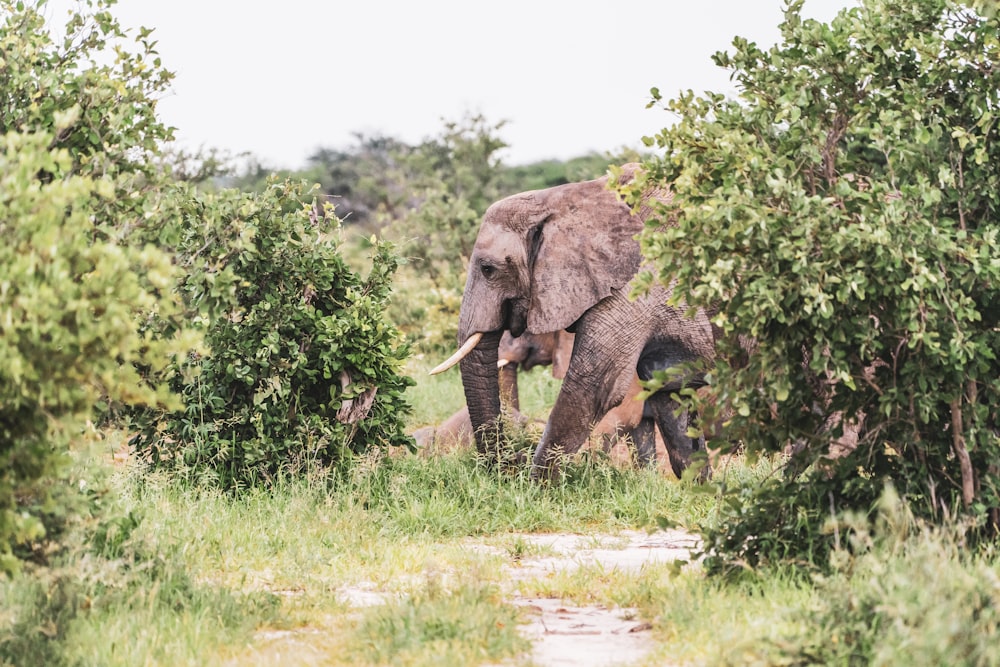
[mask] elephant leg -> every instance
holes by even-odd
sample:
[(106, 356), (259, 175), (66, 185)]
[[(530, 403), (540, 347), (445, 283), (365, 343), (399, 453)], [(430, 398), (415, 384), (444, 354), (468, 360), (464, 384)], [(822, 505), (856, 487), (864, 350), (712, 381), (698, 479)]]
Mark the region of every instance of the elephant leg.
[(655, 432), (656, 424), (653, 417), (648, 417), (644, 416), (636, 426), (630, 430), (628, 434), (636, 449), (636, 456), (638, 463), (642, 466), (648, 466), (655, 465), (656, 461), (656, 453)]
[[(657, 425), (661, 432), (673, 472), (679, 479), (690, 464), (692, 453), (705, 450), (705, 443), (703, 434), (693, 439), (687, 434), (689, 418), (689, 412), (680, 410), (680, 405), (665, 392), (660, 392), (650, 397), (647, 401), (651, 408)], [(701, 472), (701, 479), (707, 479), (711, 473), (707, 465)]]
[[(613, 357), (579, 357), (575, 350), (572, 363), (551, 413), (541, 440), (533, 457), (533, 477), (553, 477), (557, 474), (559, 458), (576, 452), (586, 440), (592, 429), (611, 408), (621, 403), (633, 379), (634, 365), (623, 364), (619, 372), (612, 368), (592, 367), (587, 361), (592, 358), (598, 358), (604, 361)], [(577, 342), (581, 341), (578, 333)]]
[(586, 440), (591, 428), (601, 415), (591, 400), (581, 399), (581, 390), (574, 390), (565, 383), (553, 407), (541, 440), (534, 454), (532, 477), (555, 477), (558, 471), (559, 459), (563, 456), (575, 453)]
[(647, 307), (631, 300), (624, 294), (616, 293), (600, 301), (576, 322), (574, 344), (570, 363), (559, 394), (533, 460), (533, 476), (554, 477), (558, 471), (558, 461), (561, 456), (575, 453), (586, 440), (592, 428), (614, 407), (620, 404), (633, 386), (640, 356), (650, 336)]

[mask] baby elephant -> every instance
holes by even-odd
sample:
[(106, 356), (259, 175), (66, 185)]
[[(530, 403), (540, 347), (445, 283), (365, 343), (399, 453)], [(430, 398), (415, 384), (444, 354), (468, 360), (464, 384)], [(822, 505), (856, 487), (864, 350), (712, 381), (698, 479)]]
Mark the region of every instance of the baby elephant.
[[(531, 421), (519, 412), (518, 370), (529, 370), (537, 366), (551, 365), (553, 378), (564, 379), (574, 344), (574, 334), (561, 331), (538, 335), (526, 333), (516, 338), (505, 332), (499, 345), (499, 386), (507, 413), (522, 425)], [(636, 448), (637, 460), (645, 466), (656, 461), (656, 430), (651, 415), (644, 413), (644, 403), (636, 399), (641, 390), (637, 376), (622, 402), (608, 412), (592, 431), (606, 453), (622, 436), (628, 436)], [(467, 407), (463, 407), (435, 428), (429, 425), (412, 433), (422, 451), (433, 453), (475, 446), (472, 427)]]

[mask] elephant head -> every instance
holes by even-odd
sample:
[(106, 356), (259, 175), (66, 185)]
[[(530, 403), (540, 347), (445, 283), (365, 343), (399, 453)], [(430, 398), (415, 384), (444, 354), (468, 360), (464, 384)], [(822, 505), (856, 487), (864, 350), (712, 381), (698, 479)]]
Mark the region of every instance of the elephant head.
[[(582, 444), (594, 423), (624, 397), (638, 370), (664, 368), (711, 353), (711, 332), (704, 316), (695, 324), (684, 324), (683, 310), (666, 307), (667, 293), (662, 288), (636, 303), (627, 297), (627, 285), (640, 268), (641, 254), (636, 238), (650, 210), (645, 206), (634, 212), (609, 186), (609, 176), (515, 195), (496, 202), (486, 212), (472, 253), (459, 319), (459, 351), (432, 372), (439, 372), (460, 361), (466, 399), (479, 451), (489, 453), (499, 437), (498, 345), (505, 329), (514, 337), (568, 330), (576, 333), (576, 341), (564, 383), (535, 456), (535, 465), (548, 469), (559, 451), (573, 452)], [(619, 183), (633, 179), (638, 165), (626, 165), (620, 169)], [(669, 193), (657, 192), (649, 195), (668, 199)]]
[(499, 344), (500, 393), (509, 407), (516, 411), (520, 409), (517, 379), (519, 370), (528, 370), (541, 365), (552, 365), (552, 376), (560, 380), (564, 378), (572, 351), (574, 335), (565, 331), (538, 334), (524, 333), (516, 338), (505, 332)]

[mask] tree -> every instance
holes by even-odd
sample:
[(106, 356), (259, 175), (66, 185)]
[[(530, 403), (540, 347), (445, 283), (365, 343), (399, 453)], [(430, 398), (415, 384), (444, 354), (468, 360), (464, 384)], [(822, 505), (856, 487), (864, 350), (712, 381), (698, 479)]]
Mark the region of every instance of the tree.
[(481, 216), (489, 205), (500, 198), (501, 161), (497, 153), (508, 145), (497, 135), (506, 122), (491, 123), (482, 115), (472, 115), (457, 121), (447, 121), (440, 135), (415, 147), (407, 158), (404, 172), (415, 197), (406, 211), (402, 211), (392, 222), (392, 233), (400, 239), (401, 249), (436, 283), (460, 280), (475, 241)]
[(153, 96), (170, 77), (146, 65), (156, 58), (146, 32), (141, 35), (139, 54), (120, 47), (112, 64), (95, 64), (96, 52), (125, 37), (106, 9), (111, 3), (98, 1), (92, 14), (73, 13), (67, 25), (65, 40), (54, 43), (36, 4), (0, 2), (0, 189), (0, 425), (0, 573), (16, 570), (21, 560), (50, 554), (69, 518), (83, 507), (64, 480), (70, 449), (90, 419), (97, 419), (99, 403), (171, 406), (179, 404), (157, 377), (169, 360), (194, 346), (195, 340), (182, 328), (167, 336), (151, 337), (143, 324), (153, 311), (166, 321), (180, 313), (179, 301), (170, 295), (175, 272), (168, 255), (154, 248), (130, 243), (127, 232), (155, 205), (152, 195), (162, 172), (146, 160), (171, 133), (155, 119)]
[[(798, 464), (816, 464), (804, 475), (769, 481), (735, 506), (734, 517), (708, 540), (711, 552), (752, 563), (782, 556), (820, 558), (834, 537), (820, 534), (820, 525), (836, 511), (869, 511), (889, 479), (919, 514), (939, 518), (963, 513), (996, 526), (1000, 502), (1000, 190), (1000, 24), (995, 4), (978, 0), (870, 0), (842, 12), (828, 24), (800, 18), (801, 0), (787, 5), (780, 44), (768, 50), (736, 37), (733, 52), (715, 54), (715, 63), (730, 70), (740, 90), (738, 99), (685, 93), (665, 104), (680, 120), (647, 141), (663, 150), (663, 157), (645, 161), (649, 181), (674, 189), (675, 201), (643, 232), (642, 245), (660, 280), (675, 282), (675, 299), (713, 312), (722, 337), (720, 361), (710, 370), (711, 394), (700, 407), (712, 416), (713, 404), (731, 410), (730, 435), (752, 451), (781, 452), (791, 442), (801, 448)], [(861, 422), (858, 445), (843, 459), (829, 459), (830, 444)], [(757, 343), (745, 363), (734, 363), (741, 339)], [(654, 88), (652, 105), (662, 100)]]
[(367, 136), (362, 133), (354, 133), (355, 144), (345, 150), (319, 148), (309, 158), (310, 167), (319, 171), (319, 184), (341, 218), (350, 223), (371, 227), (380, 220), (393, 219), (411, 203), (412, 196), (401, 174), (402, 165), (413, 149), (397, 139), (383, 135)]

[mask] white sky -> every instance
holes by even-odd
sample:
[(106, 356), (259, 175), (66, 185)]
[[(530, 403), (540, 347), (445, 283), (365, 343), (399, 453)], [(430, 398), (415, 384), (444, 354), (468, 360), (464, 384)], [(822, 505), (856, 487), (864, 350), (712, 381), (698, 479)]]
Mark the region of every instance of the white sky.
[[(316, 147), (345, 148), (354, 144), (352, 133), (385, 134), (413, 144), (440, 132), (446, 120), (458, 120), (466, 113), (482, 113), (490, 122), (509, 121), (499, 135), (511, 146), (501, 155), (508, 165), (641, 146), (641, 136), (654, 134), (673, 120), (663, 109), (644, 109), (652, 86), (669, 98), (682, 90), (731, 92), (727, 72), (712, 65), (710, 54), (729, 48), (736, 34), (768, 47), (777, 40), (784, 0), (513, 0), (486, 3), (469, 0), (281, 0), (122, 0), (111, 10), (127, 28), (153, 27), (163, 65), (177, 74), (171, 93), (158, 104), (162, 120), (178, 128), (177, 137), (185, 148), (214, 147), (234, 152), (251, 151), (268, 167), (300, 168)], [(803, 15), (825, 21), (856, 0), (806, 0)], [(73, 0), (50, 0), (48, 13), (59, 23)]]

